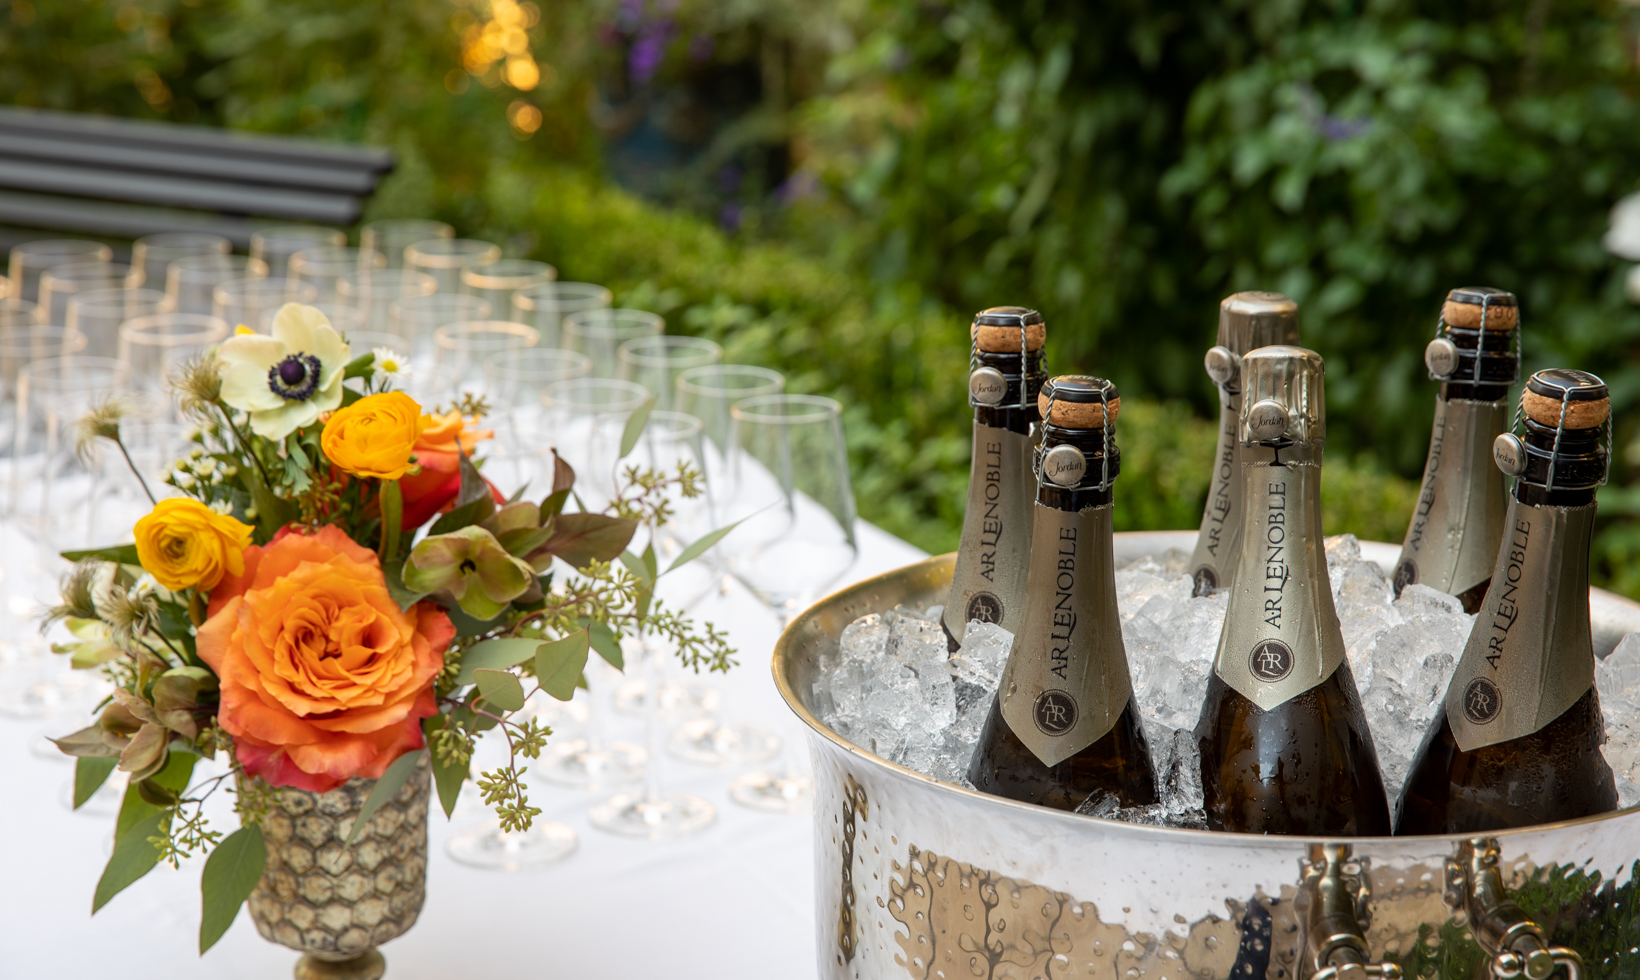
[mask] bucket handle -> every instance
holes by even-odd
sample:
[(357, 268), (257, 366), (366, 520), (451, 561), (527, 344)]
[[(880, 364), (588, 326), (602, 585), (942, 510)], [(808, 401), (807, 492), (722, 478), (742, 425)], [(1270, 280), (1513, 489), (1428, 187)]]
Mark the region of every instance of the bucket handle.
[(1491, 974), (1499, 980), (1546, 980), (1564, 968), (1567, 980), (1584, 980), (1586, 972), (1581, 954), (1567, 947), (1551, 946), (1544, 932), (1517, 903), (1507, 897), (1499, 867), (1501, 848), (1497, 838), (1479, 837), (1461, 843), (1455, 857), (1447, 860), (1446, 900), (1450, 907), (1466, 912), (1472, 934), (1491, 959)]
[(1365, 859), (1354, 859), (1349, 844), (1314, 844), (1302, 865), (1305, 931), (1305, 970), (1300, 974), (1308, 980), (1402, 980), (1401, 966), (1391, 962), (1374, 962), (1364, 933), (1370, 925), (1370, 886)]

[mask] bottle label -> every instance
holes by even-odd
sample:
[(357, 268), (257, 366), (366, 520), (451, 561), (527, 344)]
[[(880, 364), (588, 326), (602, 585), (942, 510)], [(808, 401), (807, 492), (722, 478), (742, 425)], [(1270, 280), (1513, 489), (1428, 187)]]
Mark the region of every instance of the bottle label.
[[(1255, 454), (1270, 458), (1272, 449), (1245, 446), (1241, 488), (1244, 498), (1240, 559), (1215, 660), (1215, 673), (1232, 688), (1266, 712), (1324, 682), (1344, 660), (1345, 649), (1327, 574), (1319, 510), (1319, 463), (1307, 460), (1278, 465), (1246, 459)], [(1282, 454), (1298, 455), (1298, 447), (1283, 449)]]
[(1239, 482), (1237, 455), (1240, 395), (1221, 390), (1221, 414), (1218, 440), (1210, 488), (1191, 564), (1194, 580), (1194, 594), (1201, 595), (1230, 584), (1241, 521), (1241, 510), (1237, 501)]
[(994, 623), (1017, 634), (1030, 547), (1030, 516), (1036, 489), (1032, 469), (1033, 445), (1029, 435), (975, 423), (973, 429), (973, 460), (965, 518), (953, 580), (942, 617), (949, 634), (960, 639), (970, 619)]
[(1532, 506), (1511, 499), (1504, 535), (1486, 596), (1446, 695), (1445, 710), (1459, 748), (1466, 752), (1533, 734), (1557, 718), (1587, 692), (1595, 677), (1588, 598), (1588, 562), (1596, 505), (1574, 507)]
[(1456, 596), (1490, 579), (1502, 535), (1507, 501), (1502, 473), (1492, 461), (1492, 442), (1506, 428), (1508, 407), (1504, 401), (1488, 402), (1464, 399), (1437, 399), (1435, 420), (1421, 490), (1393, 577), (1397, 591), (1416, 582)]
[(1032, 557), (1021, 628), (1001, 680), (1001, 713), (1008, 726), (1044, 765), (1055, 766), (1110, 733), (1131, 697), (1131, 684), (1115, 594), (1111, 504), (1072, 513), (1041, 505), (1035, 505)]

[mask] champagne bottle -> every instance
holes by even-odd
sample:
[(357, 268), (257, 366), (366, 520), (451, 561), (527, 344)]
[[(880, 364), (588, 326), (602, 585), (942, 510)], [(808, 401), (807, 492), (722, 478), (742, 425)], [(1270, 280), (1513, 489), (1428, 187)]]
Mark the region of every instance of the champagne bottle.
[(1024, 594), (1030, 543), (1031, 508), (1035, 489), (1032, 476), (1033, 426), (1038, 420), (1037, 396), (1046, 376), (1042, 365), (1046, 329), (1040, 313), (1020, 307), (996, 307), (979, 312), (973, 324), (969, 400), (974, 409), (972, 463), (966, 514), (952, 583), (941, 620), (951, 649), (955, 651), (970, 619), (992, 622), (1017, 635)]
[(1218, 388), (1220, 407), (1219, 433), (1210, 488), (1191, 564), (1194, 577), (1194, 594), (1200, 596), (1229, 585), (1239, 551), (1241, 525), (1239, 447), (1238, 431), (1241, 400), (1240, 358), (1249, 351), (1271, 345), (1296, 344), (1298, 340), (1297, 304), (1281, 293), (1254, 291), (1236, 293), (1221, 301), (1217, 343), (1205, 356), (1206, 372)]
[(1319, 494), (1324, 428), (1323, 361), (1317, 353), (1297, 347), (1269, 346), (1241, 358), (1242, 404), (1239, 426), (1242, 527), (1239, 558), (1212, 674), (1195, 736), (1200, 747), (1206, 821), (1212, 830), (1317, 836), (1363, 836), (1389, 833), (1390, 816), (1377, 757), (1345, 651), (1326, 569)]
[(1493, 453), (1501, 470), (1516, 478), (1488, 590), (1444, 699), (1415, 757), (1399, 807), (1397, 834), (1477, 833), (1602, 813), (1618, 806), (1614, 775), (1600, 752), (1605, 730), (1596, 690), (1590, 623), (1588, 564), (1598, 486), (1604, 483), (1609, 456), (1600, 435), (1609, 433), (1610, 403), (1606, 386), (1597, 376), (1579, 371), (1552, 368), (1532, 374), (1520, 399), (1525, 440), (1509, 432), (1497, 438)]
[(1506, 497), (1502, 474), (1491, 460), (1493, 441), (1507, 428), (1507, 388), (1518, 378), (1518, 344), (1511, 344), (1520, 323), (1515, 295), (1488, 287), (1452, 289), (1444, 303), (1437, 336), (1426, 348), (1425, 359), (1431, 378), (1441, 381), (1421, 490), (1393, 576), (1395, 595), (1415, 581), (1457, 597), (1467, 613), (1477, 612), (1485, 595), (1503, 532)]
[(1033, 510), (1031, 558), (1019, 631), (970, 766), (969, 780), (982, 791), (1070, 811), (1094, 795), (1113, 794), (1122, 807), (1154, 803), (1156, 794), (1150, 758), (1135, 705), (1115, 594), (1111, 487), (1121, 464), (1113, 433), (1121, 402), (1115, 385), (1097, 378), (1065, 375), (1046, 383), (1039, 398), (1044, 436), (1038, 457), (1037, 496)]

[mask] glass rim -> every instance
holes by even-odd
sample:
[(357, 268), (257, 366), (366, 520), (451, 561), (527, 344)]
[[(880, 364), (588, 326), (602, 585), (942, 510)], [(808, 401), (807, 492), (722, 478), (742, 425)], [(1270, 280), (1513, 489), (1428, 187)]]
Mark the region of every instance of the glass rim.
[(539, 342), (540, 333), (537, 329), (515, 321), (495, 320), (468, 320), (449, 323), (437, 328), (433, 335), (436, 348), (471, 352), (478, 349), (470, 345), (471, 339), (486, 335), (499, 337), (506, 336), (517, 337), (528, 341), (519, 345), (523, 348), (535, 347)]
[(24, 257), (35, 256), (45, 257), (55, 255), (99, 254), (106, 253), (112, 258), (112, 248), (105, 243), (92, 239), (59, 238), (57, 239), (42, 239), (21, 243), (9, 250), (9, 254), (14, 255), (21, 253)]
[[(488, 263), (462, 268), (460, 278), (462, 284), (477, 289), (517, 289), (536, 284), (555, 280), (557, 272), (555, 267), (547, 263), (534, 260), (502, 258)], [(516, 269), (527, 265), (535, 267), (528, 271), (501, 271), (497, 267), (507, 266)]]
[[(395, 219), (381, 219), (365, 223), (360, 226), (362, 232), (367, 230), (374, 233), (384, 230), (408, 230), (414, 228), (421, 228), (435, 231), (427, 238), (453, 238), (454, 227), (446, 223), (435, 219), (415, 218), (399, 218)], [(440, 233), (447, 230), (448, 234)]]
[(432, 293), (401, 298), (390, 305), (390, 312), (401, 316), (406, 312), (442, 315), (457, 307), (467, 304), (476, 304), (475, 308), (483, 311), (470, 316), (460, 315), (448, 322), (461, 322), (465, 320), (482, 320), (493, 312), (493, 304), (481, 298), (468, 295), (436, 291)]
[[(738, 421), (791, 425), (825, 421), (831, 419), (841, 419), (842, 407), (838, 401), (824, 396), (783, 393), (748, 397), (734, 403), (730, 409), (732, 418)], [(774, 412), (762, 411), (768, 406), (805, 407), (805, 411), (798, 413)]]
[(140, 247), (146, 251), (154, 248), (173, 247), (184, 245), (208, 245), (217, 249), (221, 244), (228, 247), (219, 249), (221, 254), (231, 253), (232, 243), (227, 237), (213, 233), (197, 231), (172, 231), (154, 233), (136, 238), (133, 243), (133, 250)]
[(574, 311), (564, 317), (565, 332), (573, 332), (582, 336), (604, 338), (617, 337), (626, 331), (641, 329), (646, 332), (632, 335), (637, 337), (664, 334), (665, 322), (663, 317), (652, 312), (628, 308), (610, 307), (600, 307)]
[[(48, 354), (47, 357), (69, 356), (83, 351), (90, 340), (82, 331), (65, 326), (25, 323), (0, 324), (0, 356), (8, 357), (29, 355), (37, 351), (41, 343), (60, 343), (63, 348), (59, 353)], [(31, 337), (16, 337), (17, 343), (12, 343), (13, 338), (18, 334), (35, 335)], [(37, 336), (42, 333), (48, 333), (44, 339)]]
[[(542, 403), (548, 407), (558, 407), (579, 415), (627, 414), (636, 410), (652, 397), (649, 389), (639, 383), (609, 378), (583, 377), (555, 382), (545, 387), (541, 393)], [(582, 391), (591, 392), (623, 393), (625, 397), (617, 401), (595, 402), (588, 400), (575, 400), (571, 395)]]
[(496, 351), (486, 356), (483, 362), (484, 371), (487, 376), (492, 374), (499, 378), (514, 380), (523, 378), (529, 361), (552, 361), (567, 362), (575, 373), (552, 379), (548, 384), (563, 380), (570, 380), (588, 376), (593, 366), (592, 359), (583, 353), (564, 349), (534, 346), (520, 349)]
[(258, 242), (281, 241), (327, 241), (335, 243), (339, 236), (342, 243), (346, 242), (346, 234), (341, 229), (315, 224), (289, 223), (263, 226), (253, 231), (250, 237), (254, 246)]
[(270, 267), (266, 261), (260, 258), (236, 255), (209, 254), (188, 256), (171, 261), (167, 268), (167, 282), (175, 280), (193, 283), (212, 281), (211, 273), (225, 271), (233, 273), (229, 280), (215, 278), (215, 282), (230, 281), (234, 279), (248, 279), (269, 278)]
[[(717, 363), (688, 368), (678, 374), (676, 383), (680, 391), (701, 395), (724, 395), (740, 393), (741, 399), (783, 393), (786, 382), (785, 376), (778, 371), (755, 365)], [(715, 387), (697, 383), (695, 379), (706, 377), (710, 372), (720, 377), (737, 375), (763, 378), (763, 384), (755, 387), (730, 388), (719, 386)], [(770, 385), (772, 390), (762, 391), (756, 389)]]
[(118, 359), (97, 355), (68, 354), (35, 360), (22, 367), (18, 377), (29, 379), (32, 385), (63, 391), (106, 384), (103, 379), (86, 377), (93, 372), (103, 372), (111, 375), (116, 384), (130, 375), (130, 365)]
[(362, 269), (367, 261), (373, 269), (385, 269), (386, 255), (375, 250), (349, 246), (322, 245), (316, 248), (296, 251), (289, 256), (288, 265), (293, 274), (313, 266), (314, 271), (333, 272), (338, 268), (344, 270), (337, 275)]
[(162, 303), (169, 299), (163, 291), (146, 288), (109, 287), (104, 289), (78, 291), (69, 301), (69, 310), (80, 311), (89, 309), (102, 311), (127, 307), (132, 301)]
[(651, 412), (646, 424), (646, 428), (659, 423), (664, 427), (671, 427), (671, 431), (662, 434), (671, 438), (684, 439), (701, 435), (704, 430), (704, 422), (698, 417), (691, 414), (669, 410), (656, 410)]
[[(338, 293), (368, 297), (373, 290), (391, 291), (399, 298), (409, 298), (433, 294), (437, 288), (437, 280), (429, 274), (409, 269), (372, 268), (368, 269), (355, 269), (341, 275), (337, 281)], [(421, 291), (405, 295), (407, 286), (413, 286)]]
[(514, 293), (514, 307), (536, 312), (544, 306), (540, 293), (551, 292), (550, 302), (555, 306), (562, 307), (567, 303), (576, 304), (601, 299), (602, 303), (578, 307), (582, 309), (611, 308), (614, 294), (608, 288), (598, 284), (554, 279), (547, 282), (534, 283), (521, 288)]
[[(313, 283), (286, 277), (253, 277), (227, 280), (216, 285), (212, 291), (213, 301), (233, 302), (253, 298), (266, 298), (276, 293), (288, 302), (311, 302), (317, 299), (317, 288)], [(305, 298), (291, 298), (292, 293)], [(219, 297), (220, 292), (225, 298)]]
[(405, 263), (425, 268), (438, 268), (442, 269), (463, 268), (488, 264), (501, 259), (501, 248), (497, 244), (475, 239), (449, 238), (436, 237), (415, 242), (405, 247)]
[[(41, 271), (42, 282), (49, 276), (52, 283), (73, 283), (84, 282), (94, 278), (101, 280), (122, 280), (132, 272), (133, 265), (110, 262), (69, 262), (52, 266)], [(85, 278), (78, 278), (83, 273)]]
[[(722, 346), (705, 338), (683, 335), (662, 335), (636, 337), (623, 341), (617, 349), (617, 360), (640, 367), (679, 367), (686, 369), (713, 365), (719, 362), (723, 354)], [(661, 348), (663, 353), (646, 353), (643, 348), (651, 346)], [(700, 357), (706, 360), (695, 363)]]
[(39, 305), (33, 301), (24, 300), (19, 297), (2, 297), (0, 301), (0, 314), (12, 314), (30, 318), (32, 323)]
[[(122, 341), (142, 346), (183, 346), (193, 344), (207, 344), (222, 340), (228, 335), (229, 328), (225, 319), (206, 314), (178, 313), (158, 313), (128, 319), (120, 326), (120, 336)], [(158, 327), (163, 324), (190, 327), (194, 332), (162, 332), (149, 327)]]

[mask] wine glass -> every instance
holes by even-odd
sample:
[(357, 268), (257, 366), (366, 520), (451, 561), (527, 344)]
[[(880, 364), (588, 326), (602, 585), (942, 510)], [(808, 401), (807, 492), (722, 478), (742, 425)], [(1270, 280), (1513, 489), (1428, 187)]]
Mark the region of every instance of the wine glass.
[(386, 270), (401, 270), (405, 268), (405, 252), (408, 247), (418, 242), (440, 238), (449, 239), (454, 237), (454, 228), (443, 222), (425, 219), (389, 219), (365, 223), (360, 230), (360, 247), (384, 254), (386, 261)]
[(226, 237), (206, 232), (163, 232), (140, 237), (134, 241), (132, 251), (132, 286), (164, 291), (169, 265), (174, 261), (187, 257), (203, 255), (226, 255), (232, 252), (232, 244)]
[(514, 309), (513, 295), (519, 290), (554, 281), (558, 270), (545, 262), (522, 259), (501, 259), (485, 265), (463, 269), (460, 274), (461, 292), (490, 302), (493, 309), (505, 311)]
[(541, 419), (546, 409), (542, 402), (542, 393), (554, 383), (588, 376), (591, 369), (590, 359), (579, 353), (551, 348), (535, 347), (519, 350), (498, 352), (488, 356), (483, 363), (485, 389), (494, 401), (495, 414), (500, 416), (505, 442), (518, 445), (538, 441), (545, 430)]
[(474, 297), (442, 292), (433, 292), (406, 297), (389, 303), (389, 331), (400, 336), (407, 353), (422, 364), (430, 364), (434, 352), (433, 337), (436, 330), (452, 323), (487, 320), (492, 312), (491, 303)]
[(470, 239), (431, 238), (409, 245), (404, 252), (404, 267), (432, 275), (438, 283), (437, 291), (441, 293), (460, 293), (460, 277), (463, 270), (489, 265), (501, 259), (501, 248), (493, 243)]
[[(728, 570), (777, 616), (783, 631), (793, 617), (833, 586), (856, 560), (855, 511), (839, 403), (819, 396), (779, 394), (748, 398), (732, 406), (730, 470), (735, 484), (729, 512), (740, 523), (722, 540)], [(741, 805), (769, 812), (801, 814), (812, 808), (812, 781), (797, 770), (794, 747), (798, 740), (788, 737), (782, 771), (746, 773), (731, 783), (731, 798)]]
[[(391, 332), (390, 308), (394, 302), (412, 297), (429, 295), (435, 292), (437, 284), (433, 277), (422, 273), (400, 269), (370, 269), (346, 273), (338, 278), (336, 286), (338, 302), (358, 310), (363, 318), (367, 329), (374, 332)], [(404, 347), (402, 343), (389, 346)]]
[(254, 277), (232, 279), (221, 282), (212, 289), (210, 309), (213, 315), (228, 324), (231, 329), (243, 326), (255, 330), (261, 326), (265, 318), (274, 314), (287, 303), (313, 304), (318, 298), (317, 288), (312, 284), (285, 277)]
[(611, 307), (614, 295), (605, 287), (589, 283), (551, 281), (537, 284), (518, 289), (512, 295), (513, 319), (531, 325), (541, 332), (543, 346), (556, 347), (563, 346), (563, 321), (569, 315), (583, 310)]
[(341, 246), (324, 245), (305, 248), (289, 257), (288, 277), (314, 285), (319, 300), (326, 303), (338, 302), (337, 285), (342, 276), (366, 270), (378, 270), (385, 267), (386, 259), (382, 254), (371, 250)]
[(591, 308), (566, 315), (563, 324), (565, 347), (585, 354), (593, 360), (593, 377), (612, 378), (619, 376), (618, 350), (621, 344), (631, 339), (660, 336), (664, 333), (665, 319), (648, 311), (618, 308)]
[(87, 353), (103, 356), (115, 355), (118, 350), (120, 328), (126, 321), (163, 312), (168, 308), (164, 292), (146, 288), (131, 289), (120, 287), (100, 290), (90, 290), (75, 294), (67, 304), (66, 326), (84, 335), (87, 341)]
[(662, 335), (636, 338), (623, 342), (617, 350), (617, 377), (643, 384), (657, 396), (657, 409), (668, 410), (675, 409), (677, 378), (683, 371), (719, 364), (724, 354), (721, 346), (704, 338)]
[(249, 254), (252, 259), (261, 260), (265, 265), (267, 276), (288, 277), (290, 260), (298, 252), (323, 246), (343, 246), (346, 242), (346, 234), (339, 229), (314, 225), (288, 224), (264, 227), (251, 235)]
[[(215, 310), (216, 288), (230, 281), (268, 277), (268, 264), (260, 259), (233, 255), (197, 255), (174, 260), (169, 265), (164, 286), (168, 302), (166, 310), (174, 312), (217, 315), (227, 317)], [(255, 323), (251, 320), (230, 320), (231, 323)]]
[(12, 284), (11, 299), (37, 302), (40, 278), (43, 272), (54, 267), (72, 263), (98, 262), (106, 263), (112, 260), (112, 249), (104, 243), (85, 239), (49, 239), (22, 243), (12, 248), (9, 253), (9, 278)]

